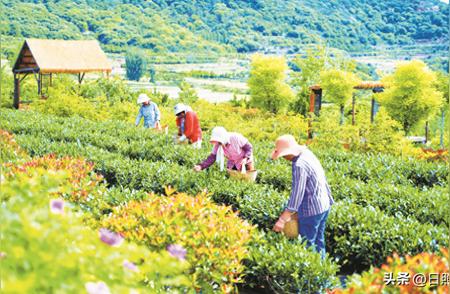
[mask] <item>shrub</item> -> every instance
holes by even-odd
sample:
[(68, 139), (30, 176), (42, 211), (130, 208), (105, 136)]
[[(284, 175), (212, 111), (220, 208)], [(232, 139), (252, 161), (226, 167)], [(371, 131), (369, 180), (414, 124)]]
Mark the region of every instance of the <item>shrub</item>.
[[(365, 292), (384, 292), (417, 293), (448, 293), (448, 275), (449, 269), (448, 262), (449, 256), (447, 248), (441, 248), (441, 255), (437, 254), (424, 252), (412, 257), (408, 255), (401, 257), (397, 254), (387, 258), (387, 263), (378, 268), (374, 268), (367, 272), (351, 276), (348, 281), (345, 289), (336, 289), (330, 293), (339, 294)], [(416, 285), (412, 280), (415, 275), (420, 275), (424, 277), (426, 282), (423, 286), (419, 283)], [(408, 282), (403, 284), (397, 277), (408, 277)], [(385, 283), (391, 278), (393, 279), (393, 283)], [(447, 280), (445, 280), (445, 275), (447, 275)]]
[(327, 249), (331, 255), (338, 259), (344, 272), (360, 272), (374, 265), (379, 267), (385, 258), (395, 252), (402, 254), (417, 254), (421, 252), (428, 252), (438, 251), (439, 246), (443, 246), (448, 243), (448, 229), (435, 227), (428, 224), (422, 224), (413, 219), (405, 218), (400, 219), (384, 215), (378, 208), (372, 206), (362, 207), (349, 201), (341, 201), (332, 208), (326, 230)]
[(37, 101), (32, 104), (32, 108), (42, 113), (51, 114), (64, 117), (78, 116), (92, 120), (101, 120), (107, 117), (107, 113), (101, 109), (101, 105), (95, 105), (91, 103), (87, 100), (77, 95), (73, 94), (62, 94), (52, 91), (52, 93), (47, 100), (41, 100)]
[(290, 87), (285, 83), (287, 66), (285, 59), (282, 57), (269, 57), (256, 54), (252, 58), (250, 77), (248, 80), (248, 84), (251, 96), (251, 104), (258, 107), (273, 113), (277, 113), (284, 109), (294, 98), (294, 95)]
[(271, 292), (278, 293), (312, 293), (325, 292), (325, 290), (334, 288), (338, 283), (335, 275), (338, 269), (336, 265), (329, 258), (322, 260), (319, 254), (307, 248), (297, 240), (290, 240), (279, 234), (270, 232), (262, 234), (263, 239), (253, 244), (250, 248), (250, 257), (247, 261), (246, 281), (250, 286), (267, 285)]
[(20, 159), (26, 159), (27, 155), (25, 151), (17, 144), (14, 138), (11, 134), (6, 131), (2, 130), (0, 130), (0, 161), (3, 163), (7, 162), (16, 161)]
[(198, 100), (199, 98), (195, 90), (188, 82), (184, 81), (182, 81), (179, 85), (179, 87), (181, 91), (179, 94), (179, 101), (188, 105), (190, 105)]
[(320, 75), (321, 85), (324, 92), (324, 96), (327, 100), (336, 104), (340, 107), (341, 113), (341, 124), (343, 124), (344, 114), (344, 107), (347, 103), (352, 97), (354, 91), (354, 87), (358, 84), (359, 80), (353, 73), (347, 72), (337, 69), (331, 69), (323, 71)]
[(2, 267), (6, 274), (2, 276), (2, 289), (5, 293), (84, 292), (95, 286), (115, 292), (134, 291), (145, 291), (146, 286), (154, 291), (164, 291), (170, 289), (174, 291), (188, 289), (190, 284), (185, 275), (186, 265), (165, 253), (152, 253), (142, 247), (127, 243), (120, 244), (121, 237), (116, 235), (118, 246), (113, 247), (102, 241), (97, 233), (83, 225), (83, 216), (73, 211), (70, 204), (60, 199), (52, 199), (56, 192), (68, 192), (72, 190), (68, 174), (63, 170), (57, 172), (28, 166), (27, 173), (15, 173), (8, 175), (1, 181), (2, 219), (2, 235), (9, 241), (2, 245), (0, 256)]
[(192, 276), (195, 286), (207, 292), (220, 289), (225, 292), (231, 292), (235, 283), (241, 282), (241, 274), (243, 270), (242, 259), (248, 255), (248, 243), (251, 237), (252, 227), (238, 218), (229, 208), (215, 205), (204, 195), (199, 195), (192, 197), (185, 194), (171, 195), (169, 190), (169, 196), (165, 197), (150, 195), (144, 201), (131, 201), (123, 206), (115, 208), (113, 213), (103, 221), (102, 225), (120, 233), (129, 239), (146, 245), (151, 248), (162, 249), (171, 244), (179, 244), (187, 250), (186, 259), (190, 263)]
[(442, 102), (442, 98), (443, 94), (436, 89), (436, 75), (421, 61), (416, 60), (398, 65), (394, 73), (384, 78), (384, 82), (389, 86), (383, 93), (379, 94), (380, 103), (385, 107), (391, 116), (402, 124), (405, 134), (409, 134), (411, 128), (419, 122), (427, 118), (438, 110)]

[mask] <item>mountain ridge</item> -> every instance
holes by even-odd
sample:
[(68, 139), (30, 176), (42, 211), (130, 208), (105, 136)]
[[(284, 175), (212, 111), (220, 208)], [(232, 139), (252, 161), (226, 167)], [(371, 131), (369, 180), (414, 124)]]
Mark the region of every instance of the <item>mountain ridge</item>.
[(2, 35), (21, 37), (72, 39), (89, 38), (96, 38), (108, 52), (122, 52), (131, 46), (152, 50), (156, 53), (177, 52), (234, 52), (243, 53), (283, 48), (289, 53), (295, 53), (303, 46), (314, 43), (321, 43), (333, 47), (346, 50), (363, 50), (374, 46), (387, 45), (405, 45), (423, 41), (439, 42), (448, 38), (447, 14), (449, 5), (437, 0), (428, 1), (382, 0), (333, 0), (324, 2), (313, 0), (255, 0), (251, 1), (237, 0), (193, 0), (159, 0), (147, 1), (125, 0), (113, 0), (43, 1), (36, 0), (32, 1), (1, 0), (0, 8), (3, 12), (0, 19)]

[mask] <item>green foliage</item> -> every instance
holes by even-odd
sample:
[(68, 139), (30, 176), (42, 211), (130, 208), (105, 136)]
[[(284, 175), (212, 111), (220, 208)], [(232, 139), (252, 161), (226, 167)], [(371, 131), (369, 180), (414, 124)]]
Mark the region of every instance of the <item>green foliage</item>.
[(283, 57), (270, 57), (257, 54), (252, 57), (250, 76), (248, 80), (248, 85), (250, 89), (251, 98), (250, 103), (255, 106), (266, 110), (273, 113), (277, 113), (285, 109), (288, 104), (293, 99), (294, 95), (292, 91), (285, 81), (286, 77), (287, 64)]
[(250, 248), (250, 257), (248, 261), (248, 268), (246, 281), (249, 285), (254, 286), (268, 285), (270, 290), (275, 293), (310, 293), (321, 292), (339, 285), (335, 275), (337, 269), (335, 264), (329, 259), (321, 260), (320, 255), (315, 253), (303, 246), (299, 246), (298, 240), (289, 240), (281, 235), (270, 232), (261, 234), (264, 239), (254, 243)]
[[(194, 195), (207, 189), (215, 203), (225, 203), (238, 210), (240, 216), (265, 230), (269, 230), (276, 220), (287, 198), (290, 187), (290, 168), (285, 162), (271, 162), (265, 160), (272, 146), (266, 141), (254, 143), (259, 174), (258, 184), (240, 182), (221, 174), (215, 169), (202, 173), (192, 173), (191, 167), (209, 153), (209, 147), (198, 150), (170, 144), (164, 136), (148, 133), (119, 122), (95, 123), (77, 118), (66, 119), (30, 113), (26, 114), (3, 110), (0, 127), (22, 135), (17, 137), (18, 142), (33, 153), (42, 154), (53, 152), (62, 155), (73, 155), (84, 156), (96, 163), (95, 170), (102, 174), (108, 183), (115, 186), (164, 193), (166, 184), (180, 191)], [(401, 157), (332, 152), (325, 150), (318, 153), (330, 180), (332, 191), (338, 203), (332, 210), (327, 229), (329, 250), (347, 270), (361, 270), (378, 263), (394, 250), (400, 253), (417, 252), (425, 250), (433, 251), (448, 238), (442, 225), (449, 221), (444, 211), (436, 208), (448, 201), (438, 186), (445, 186), (448, 170), (444, 164), (434, 164)], [(259, 273), (270, 272), (282, 265), (258, 259), (258, 264), (247, 269)], [(280, 285), (305, 282), (300, 275), (289, 278), (282, 271), (275, 282)], [(297, 244), (287, 255), (299, 252), (302, 245)], [(345, 207), (350, 204), (341, 202), (350, 197), (352, 202), (350, 209)], [(320, 287), (324, 284), (313, 282), (310, 287)], [(259, 274), (248, 278), (261, 281)], [(397, 190), (392, 190), (391, 185), (399, 186)], [(380, 232), (374, 228), (385, 228)], [(371, 253), (363, 254), (365, 249)], [(383, 196), (377, 198), (377, 192)], [(69, 124), (73, 130), (68, 131)], [(423, 224), (424, 219), (430, 220)], [(393, 199), (399, 199), (397, 204)]]
[(324, 94), (324, 98), (328, 101), (332, 102), (340, 106), (341, 112), (341, 124), (343, 123), (344, 109), (345, 106), (352, 97), (354, 92), (354, 88), (359, 82), (359, 80), (353, 73), (344, 71), (337, 69), (330, 69), (324, 71), (320, 73), (321, 84)]
[(100, 120), (108, 114), (101, 110), (100, 102), (97, 106), (95, 106), (87, 100), (77, 95), (73, 94), (57, 94), (53, 92), (48, 99), (44, 100), (35, 101), (32, 106), (35, 109), (43, 113), (53, 114), (66, 117), (75, 116), (75, 115), (93, 120)]
[(2, 66), (0, 69), (0, 85), (1, 91), (0, 89), (1, 94), (0, 97), (0, 106), (3, 107), (10, 107), (12, 108), (13, 103), (14, 83), (13, 76), (6, 71), (6, 66)]
[(443, 100), (442, 105), (445, 109), (446, 105), (448, 108), (449, 100), (449, 84), (450, 82), (448, 73), (438, 72), (436, 72), (437, 77), (436, 82), (436, 87), (439, 92), (442, 93), (442, 98)]
[(296, 112), (306, 115), (309, 110), (309, 99), (310, 91), (309, 87), (318, 83), (320, 78), (320, 72), (324, 69), (326, 64), (328, 61), (326, 57), (325, 48), (317, 46), (317, 47), (310, 48), (306, 51), (305, 56), (297, 55), (292, 61), (295, 67), (299, 69), (300, 73), (294, 73), (294, 79), (293, 83), (298, 89), (296, 100), (292, 106), (292, 109)]
[(114, 231), (122, 232), (126, 238), (133, 240), (139, 243), (143, 243), (152, 248), (163, 249), (172, 244), (177, 244), (186, 249), (186, 259), (191, 266), (192, 278), (194, 282), (194, 286), (208, 292), (220, 289), (224, 292), (230, 292), (235, 283), (240, 282), (243, 269), (241, 261), (248, 256), (248, 244), (252, 236), (253, 228), (248, 223), (241, 220), (230, 208), (216, 205), (210, 201), (206, 195), (199, 195), (192, 197), (185, 194), (171, 194), (170, 189), (166, 189), (167, 197), (162, 196), (150, 195), (143, 201), (129, 201), (125, 206), (115, 207), (113, 213), (103, 220), (102, 224)]
[(444, 247), (448, 241), (448, 228), (444, 227), (436, 227), (427, 223), (422, 224), (417, 221), (412, 219), (404, 218), (399, 222), (399, 218), (387, 216), (377, 207), (369, 206), (363, 207), (355, 204), (350, 201), (343, 201), (336, 204), (331, 211), (329, 218), (333, 220), (328, 223), (326, 232), (327, 248), (331, 255), (341, 260), (342, 270), (346, 272), (359, 272), (370, 267), (371, 265), (380, 266), (384, 260), (394, 252), (401, 254), (417, 254), (423, 252), (439, 251), (439, 244)]
[[(122, 292), (131, 290), (146, 291), (145, 283), (153, 292), (168, 289), (186, 288), (190, 285), (184, 273), (187, 266), (165, 253), (153, 253), (140, 246), (127, 243), (112, 247), (102, 242), (98, 234), (83, 224), (83, 215), (75, 211), (67, 201), (60, 211), (51, 210), (53, 198), (61, 193), (70, 193), (72, 189), (67, 180), (68, 173), (62, 169), (58, 171), (31, 167), (27, 173), (17, 172), (6, 176), (1, 182), (2, 196), (2, 234), (8, 241), (2, 245), (2, 268), (6, 274), (2, 276), (2, 290), (6, 293), (29, 293), (58, 292), (77, 293), (86, 291), (88, 283), (102, 283), (112, 291)], [(135, 263), (137, 272), (124, 266), (124, 262)]]
[(146, 66), (146, 62), (143, 53), (135, 49), (133, 50), (128, 50), (125, 56), (126, 75), (129, 80), (139, 81), (142, 76), (144, 73)]
[(87, 81), (82, 84), (79, 92), (80, 96), (82, 96), (91, 100), (94, 100), (99, 97), (106, 97), (107, 101), (114, 104), (125, 101), (130, 102), (134, 102), (134, 96), (129, 87), (123, 80), (117, 77), (113, 77), (109, 78), (100, 78), (96, 80), (91, 81)]
[(179, 87), (181, 91), (178, 98), (179, 101), (188, 105), (191, 105), (196, 102), (199, 98), (195, 90), (188, 82), (184, 81), (182, 81), (179, 85)]
[[(446, 37), (448, 33), (447, 19), (448, 5), (436, 0), (419, 2), (386, 1), (354, 1), (340, 0), (333, 2), (307, 2), (289, 1), (277, 2), (266, 0), (250, 1), (240, 1), (234, 0), (219, 3), (211, 0), (191, 1), (173, 1), (165, 0), (150, 2), (128, 1), (80, 1), (76, 2), (46, 1), (41, 0), (31, 1), (8, 0), (0, 3), (0, 10), (4, 12), (1, 25), (1, 34), (14, 36), (69, 39), (70, 38), (97, 38), (108, 51), (123, 52), (126, 46), (136, 46), (156, 52), (223, 52), (232, 49), (238, 52), (250, 52), (276, 47), (286, 47), (292, 52), (296, 52), (304, 45), (326, 41), (329, 46), (344, 49), (359, 50), (379, 45), (399, 45), (412, 44), (419, 40), (439, 40)], [(317, 17), (326, 14), (326, 18)], [(23, 14), (31, 17), (24, 18)]]
[(442, 98), (443, 94), (437, 90), (435, 86), (436, 82), (436, 75), (421, 61), (416, 60), (407, 63), (399, 64), (394, 73), (384, 78), (383, 81), (389, 86), (384, 92), (379, 94), (380, 103), (386, 108), (390, 116), (401, 123), (405, 133), (409, 134), (410, 130), (421, 121), (428, 118), (437, 111), (442, 103)]

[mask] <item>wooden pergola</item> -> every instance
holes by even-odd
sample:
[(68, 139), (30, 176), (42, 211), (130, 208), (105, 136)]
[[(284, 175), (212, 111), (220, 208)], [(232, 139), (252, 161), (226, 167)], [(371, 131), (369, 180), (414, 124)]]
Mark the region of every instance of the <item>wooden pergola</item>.
[(42, 95), (42, 81), (44, 76), (48, 76), (50, 85), (52, 84), (52, 74), (62, 73), (65, 74), (77, 74), (80, 85), (86, 73), (93, 72), (101, 72), (109, 75), (112, 69), (111, 64), (97, 41), (93, 40), (56, 40), (26, 39), (23, 44), (12, 70), (14, 75), (14, 107), (18, 110), (20, 103), (20, 83), (29, 75), (34, 75), (38, 86), (38, 95)]
[[(322, 89), (320, 85), (314, 85), (309, 88), (311, 90), (310, 95), (309, 112), (313, 113), (317, 116), (319, 116), (322, 105)], [(376, 81), (365, 81), (355, 86), (354, 89), (363, 90), (372, 90), (373, 93), (378, 93), (383, 92), (385, 87), (383, 83)], [(376, 100), (372, 97), (371, 106), (371, 122), (373, 123), (375, 115), (378, 112), (379, 106)], [(355, 105), (356, 99), (354, 94), (352, 100), (352, 124), (355, 124)], [(308, 137), (312, 139), (312, 135), (311, 131), (308, 131)]]

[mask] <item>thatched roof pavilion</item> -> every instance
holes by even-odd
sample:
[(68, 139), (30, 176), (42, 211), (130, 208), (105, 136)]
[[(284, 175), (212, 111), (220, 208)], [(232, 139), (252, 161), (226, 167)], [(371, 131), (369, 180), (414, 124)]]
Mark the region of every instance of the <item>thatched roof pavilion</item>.
[(102, 72), (108, 74), (112, 71), (111, 64), (97, 41), (93, 40), (54, 40), (26, 39), (23, 44), (12, 70), (14, 74), (14, 107), (18, 108), (20, 100), (20, 83), (24, 78), (30, 74), (34, 75), (38, 84), (38, 94), (42, 94), (42, 75), (49, 75), (51, 84), (51, 77), (53, 73), (77, 74), (79, 83), (83, 80), (85, 73), (94, 72)]

